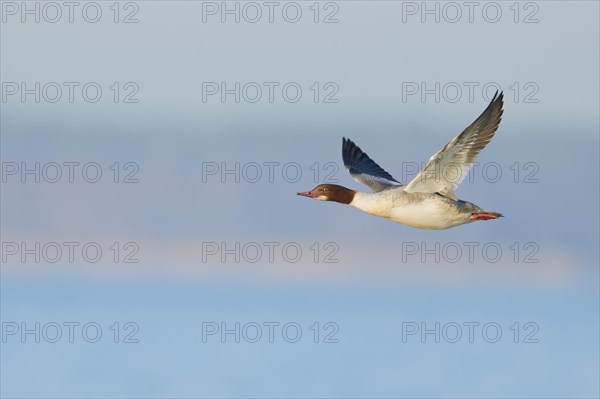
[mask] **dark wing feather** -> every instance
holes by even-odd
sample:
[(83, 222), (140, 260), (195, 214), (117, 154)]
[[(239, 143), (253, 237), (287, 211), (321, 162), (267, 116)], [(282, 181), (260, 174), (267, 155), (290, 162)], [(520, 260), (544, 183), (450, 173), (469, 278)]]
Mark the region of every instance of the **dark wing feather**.
[(365, 184), (374, 191), (380, 191), (395, 186), (402, 185), (375, 162), (353, 142), (349, 139), (343, 138), (342, 154), (344, 165), (349, 171), (351, 175), (357, 182)]

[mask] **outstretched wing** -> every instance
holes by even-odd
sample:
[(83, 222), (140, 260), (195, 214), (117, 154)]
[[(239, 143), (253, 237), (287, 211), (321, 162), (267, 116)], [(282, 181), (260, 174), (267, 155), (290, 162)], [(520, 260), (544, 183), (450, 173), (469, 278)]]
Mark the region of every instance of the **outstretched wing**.
[(401, 184), (375, 162), (353, 142), (349, 139), (343, 138), (342, 154), (345, 167), (348, 169), (352, 177), (358, 182), (366, 185), (376, 192), (395, 186), (400, 186)]
[(449, 142), (440, 150), (434, 154), (420, 172), (405, 187), (405, 192), (438, 193), (452, 199), (457, 199), (454, 193), (456, 188), (466, 176), (480, 151), (488, 144), (494, 135), (499, 125), (503, 111), (503, 93), (496, 92), (493, 99), (483, 113), (469, 126), (460, 134)]

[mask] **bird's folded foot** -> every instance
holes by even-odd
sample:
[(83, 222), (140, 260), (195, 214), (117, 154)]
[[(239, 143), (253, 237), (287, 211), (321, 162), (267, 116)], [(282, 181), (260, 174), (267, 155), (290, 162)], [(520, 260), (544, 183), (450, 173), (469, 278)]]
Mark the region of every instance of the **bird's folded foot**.
[(479, 213), (472, 213), (471, 215), (471, 219), (476, 220), (484, 220), (497, 219), (503, 216), (499, 213), (495, 212), (481, 212)]

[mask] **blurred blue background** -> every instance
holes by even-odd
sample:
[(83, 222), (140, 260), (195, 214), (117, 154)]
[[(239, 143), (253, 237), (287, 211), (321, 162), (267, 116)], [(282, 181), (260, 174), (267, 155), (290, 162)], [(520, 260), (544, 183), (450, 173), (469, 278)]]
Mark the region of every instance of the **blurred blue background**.
[[(501, 17), (493, 24), (480, 3), (469, 23), (466, 6), (458, 23), (442, 3), (426, 2), (428, 9), (440, 8), (440, 21), (423, 13), (424, 3), (380, 1), (298, 2), (303, 15), (297, 23), (287, 22), (280, 13), (287, 3), (278, 3), (273, 20), (221, 22), (220, 3), (147, 1), (120, 4), (117, 24), (113, 2), (98, 2), (103, 14), (97, 23), (85, 22), (78, 7), (72, 21), (47, 22), (40, 2), (41, 21), (21, 20), (21, 3), (2, 2), (0, 153), (2, 160), (1, 210), (2, 256), (0, 291), (3, 340), (0, 355), (1, 397), (599, 397), (599, 372), (599, 7), (597, 2), (500, 2)], [(506, 215), (504, 219), (439, 231), (415, 230), (338, 205), (298, 198), (294, 193), (310, 189), (330, 175), (342, 185), (361, 190), (341, 166), (341, 137), (350, 137), (389, 172), (406, 183), (410, 166), (423, 162), (482, 113), (494, 90), (493, 81), (506, 92), (504, 116), (497, 135), (477, 159), (482, 165), (497, 164), (502, 174), (497, 180), (478, 169), (458, 188), (458, 197)], [(276, 88), (274, 101), (239, 102), (210, 95), (203, 103), (203, 82), (258, 82), (297, 83), (303, 91), (298, 103), (285, 102)], [(55, 263), (11, 253), (10, 243), (96, 243), (104, 250), (100, 262), (88, 263), (77, 249), (72, 263), (65, 254)], [(42, 167), (52, 162), (98, 163), (103, 175), (98, 183), (87, 183), (78, 168), (72, 184), (65, 175), (56, 184), (11, 173), (13, 166), (32, 168), (38, 161)], [(206, 254), (206, 243), (224, 243), (232, 249), (236, 244), (279, 242), (272, 262), (264, 255), (256, 262)], [(50, 82), (79, 82), (72, 103), (64, 96), (55, 103), (7, 93), (25, 81), (30, 88)], [(86, 342), (78, 329), (71, 344), (64, 322), (97, 323), (103, 332), (97, 343)], [(265, 323), (298, 323), (303, 336), (294, 344), (277, 329), (272, 343), (267, 339)], [(433, 87), (455, 81), (465, 90), (457, 100), (452, 91), (436, 95), (407, 95), (406, 87)], [(277, 162), (271, 182), (265, 166), (256, 182), (241, 173), (244, 164)], [(206, 335), (207, 322), (232, 329), (240, 323), (240, 342), (232, 335)], [(99, 102), (85, 102), (80, 88), (93, 81), (103, 90)], [(433, 335), (405, 335), (410, 323), (432, 329), (439, 323), (439, 344)], [(241, 330), (251, 322), (263, 326), (261, 339), (253, 344)], [(497, 323), (503, 334), (494, 344), (480, 331), (487, 323)], [(62, 338), (53, 344), (41, 330), (53, 322), (62, 326)], [(280, 248), (292, 242), (303, 251), (297, 262), (287, 261)], [(462, 327), (462, 337), (454, 344), (443, 328), (455, 322)], [(481, 249), (489, 243), (503, 252), (494, 262)], [(464, 251), (455, 263), (453, 252), (423, 253), (436, 246)], [(127, 322), (136, 323), (135, 342), (125, 343)], [(21, 336), (21, 327), (33, 328), (40, 322), (40, 343), (33, 334)], [(302, 175), (282, 174), (284, 164), (298, 164)], [(231, 168), (240, 163), (240, 177), (220, 174), (222, 167)], [(471, 343), (464, 323), (479, 323)], [(468, 258), (466, 243), (478, 243), (473, 260)], [(464, 82), (475, 82), (474, 97), (469, 100)], [(336, 103), (322, 101), (334, 86)], [(136, 263), (123, 262), (134, 247)], [(116, 262), (111, 245), (117, 241), (120, 251)], [(123, 102), (135, 87), (134, 103)], [(323, 342), (335, 326), (334, 342)], [(318, 81), (319, 97), (315, 103), (313, 83)], [(135, 183), (122, 182), (134, 170)], [(206, 173), (215, 164), (221, 169), (214, 175)], [(114, 183), (114, 162), (121, 174)], [(122, 23), (128, 14), (138, 23)], [(327, 14), (338, 23), (322, 23)], [(120, 333), (115, 344), (114, 322)]]

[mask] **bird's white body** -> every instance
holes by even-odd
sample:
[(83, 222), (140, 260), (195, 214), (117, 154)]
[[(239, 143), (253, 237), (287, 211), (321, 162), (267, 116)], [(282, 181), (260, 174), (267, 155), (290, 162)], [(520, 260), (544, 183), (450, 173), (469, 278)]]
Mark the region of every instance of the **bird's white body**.
[(470, 202), (451, 200), (437, 194), (413, 194), (404, 192), (403, 187), (372, 193), (357, 192), (349, 205), (369, 214), (391, 220), (395, 222), (413, 227), (425, 229), (445, 229), (476, 221), (471, 218), (473, 212), (484, 211)]

